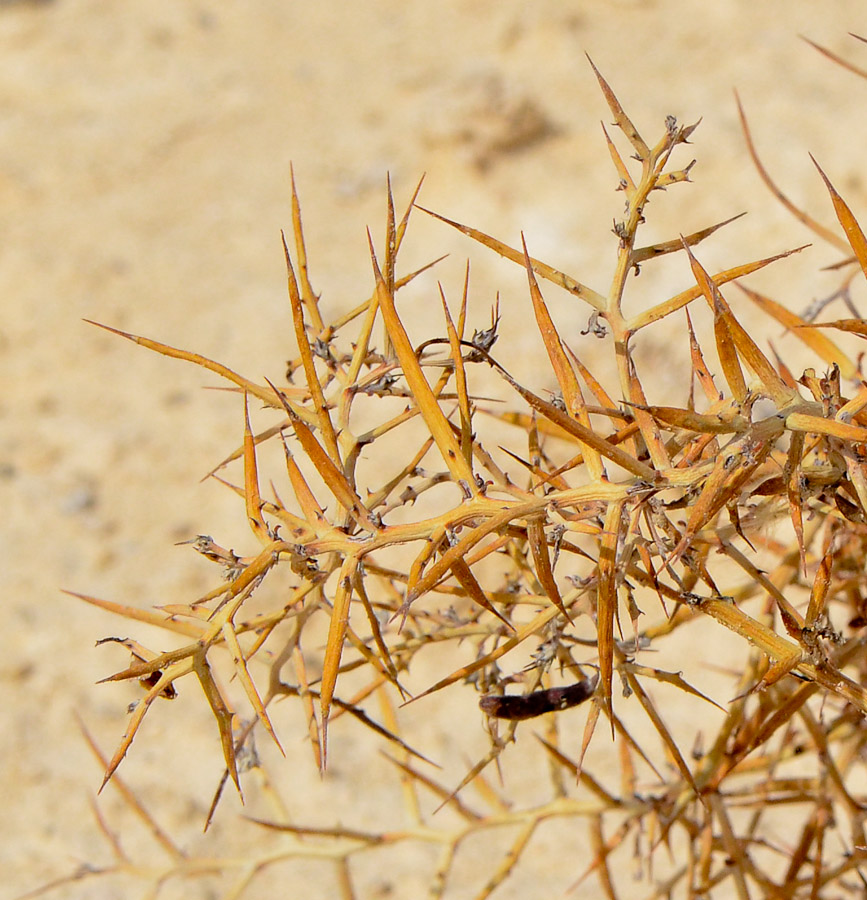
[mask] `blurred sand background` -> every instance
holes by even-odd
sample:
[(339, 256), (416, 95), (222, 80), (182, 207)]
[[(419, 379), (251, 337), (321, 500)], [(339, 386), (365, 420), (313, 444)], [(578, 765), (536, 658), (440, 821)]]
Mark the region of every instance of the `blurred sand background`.
[[(158, 357), (82, 322), (85, 317), (201, 352), (255, 379), (280, 377), (294, 348), (278, 229), (290, 228), (289, 165), (293, 161), (306, 225), (312, 279), (327, 311), (344, 310), (366, 298), (371, 285), (365, 226), (381, 246), (386, 171), (401, 209), (424, 172), (423, 205), (517, 244), (522, 229), (534, 255), (605, 291), (614, 250), (611, 222), (622, 206), (598, 122), (611, 120), (584, 55), (589, 52), (646, 138), (657, 140), (666, 114), (702, 123), (694, 138), (694, 184), (653, 199), (645, 242), (684, 234), (748, 209), (751, 214), (701, 247), (700, 258), (712, 270), (778, 252), (813, 239), (765, 191), (747, 157), (732, 90), (739, 90), (766, 161), (790, 196), (830, 224), (831, 206), (807, 153), (811, 151), (862, 219), (867, 214), (865, 82), (834, 66), (797, 37), (801, 34), (866, 66), (867, 48), (846, 34), (867, 32), (864, 4), (855, 0), (707, 0), (587, 0), (395, 2), (172, 2), (168, 0), (7, 2), (0, 3), (0, 497), (3, 553), (0, 764), (0, 897), (8, 899), (75, 870), (80, 863), (106, 864), (112, 859), (90, 808), (102, 775), (75, 722), (77, 713), (108, 753), (120, 737), (136, 687), (93, 684), (127, 662), (124, 650), (93, 646), (104, 635), (130, 635), (162, 648), (167, 636), (125, 623), (60, 593), (64, 588), (141, 606), (187, 601), (214, 586), (216, 570), (177, 542), (203, 532), (242, 552), (253, 547), (237, 497), (201, 476), (239, 444), (243, 413), (236, 396), (201, 389), (219, 382), (200, 370)], [(228, 794), (210, 837), (199, 831), (222, 765), (213, 723), (194, 685), (152, 711), (121, 772), (180, 845), (195, 852), (244, 854), (260, 835)], [(325, 824), (330, 803), (349, 826), (394, 828), (399, 789), (362, 728), (335, 728), (332, 769), (321, 783), (303, 743), (303, 722), (288, 712), (277, 717), (292, 763), (272, 761), (293, 818)], [(446, 252), (451, 256), (419, 290), (414, 336), (428, 337), (424, 322), (438, 278), (456, 303), (466, 257), (473, 257), (471, 327), (485, 328), (496, 289), (502, 290), (502, 344), (511, 346), (514, 373), (534, 388), (536, 338), (526, 333), (529, 310), (521, 271), (418, 213), (403, 252), (404, 272)], [(406, 711), (407, 726), (445, 768), (444, 781), (452, 784), (486, 745), (473, 694), (466, 688), (445, 706)], [(581, 869), (580, 831), (565, 833), (546, 834), (531, 862), (496, 897), (559, 897)], [(436, 852), (358, 861), (359, 898), (421, 897)], [(818, 246), (753, 282), (798, 311), (836, 283), (817, 269), (839, 258), (830, 248)], [(324, 863), (295, 861), (264, 877), (246, 896), (336, 897), (334, 871)], [(98, 805), (134, 860), (165, 863), (159, 847), (108, 787)], [(678, 372), (665, 330), (643, 345), (644, 360), (657, 366), (656, 401), (677, 400)], [(49, 896), (103, 898), (144, 897), (147, 881), (83, 881)], [(593, 354), (592, 337), (578, 337), (587, 313), (550, 287), (545, 291), (568, 339)], [(220, 898), (232, 881), (215, 879), (169, 886), (160, 897)], [(645, 276), (657, 300), (690, 282), (682, 262)], [(469, 897), (481, 887), (472, 863), (486, 848), (473, 846), (449, 897)], [(271, 813), (250, 784), (252, 813)]]

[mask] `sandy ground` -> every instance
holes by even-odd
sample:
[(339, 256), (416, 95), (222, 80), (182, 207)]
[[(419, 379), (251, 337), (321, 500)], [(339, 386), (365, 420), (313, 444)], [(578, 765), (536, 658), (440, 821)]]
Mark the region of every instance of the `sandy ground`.
[[(598, 121), (609, 118), (584, 55), (590, 53), (640, 127), (656, 139), (666, 114), (703, 122), (695, 137), (695, 185), (652, 206), (651, 238), (672, 237), (749, 209), (750, 215), (702, 249), (707, 267), (731, 265), (807, 242), (809, 234), (771, 202), (745, 155), (732, 89), (739, 90), (769, 164), (793, 197), (830, 222), (831, 209), (806, 152), (814, 154), (858, 212), (867, 208), (863, 169), (865, 83), (831, 65), (797, 37), (801, 33), (865, 65), (867, 49), (846, 35), (867, 30), (861, 2), (686, 0), (491, 0), (207, 3), (164, 0), (0, 2), (0, 498), (3, 550), (0, 759), (0, 897), (10, 898), (74, 871), (81, 862), (104, 865), (112, 858), (91, 810), (101, 773), (75, 722), (78, 715), (107, 752), (121, 736), (134, 687), (93, 684), (127, 661), (121, 650), (93, 647), (98, 638), (134, 629), (61, 593), (64, 588), (140, 606), (189, 600), (213, 586), (211, 567), (176, 542), (203, 531), (238, 549), (251, 546), (238, 500), (202, 475), (238, 444), (243, 419), (236, 397), (200, 390), (217, 380), (146, 352), (81, 322), (85, 317), (196, 350), (256, 379), (279, 376), (294, 349), (278, 230), (289, 225), (289, 163), (293, 161), (306, 221), (313, 280), (327, 311), (343, 310), (367, 297), (371, 283), (364, 227), (381, 242), (386, 171), (401, 205), (425, 172), (424, 205), (515, 242), (523, 229), (533, 254), (604, 290), (612, 256), (611, 222), (620, 205)], [(244, 854), (260, 836), (229, 797), (209, 838), (201, 838), (201, 823), (222, 764), (211, 721), (194, 689), (149, 719), (121, 772), (180, 846), (198, 853)], [(334, 808), (347, 824), (387, 828), (400, 795), (360, 729), (335, 730), (332, 772), (320, 783), (301, 739), (303, 724), (287, 715), (280, 723), (291, 762), (273, 767), (293, 819), (325, 823)], [(532, 382), (536, 345), (524, 334), (527, 310), (520, 272), (420, 214), (405, 251), (406, 269), (444, 253), (452, 254), (436, 274), (456, 298), (466, 257), (473, 256), (474, 327), (485, 327), (495, 290), (503, 290), (503, 342), (512, 341), (515, 374)], [(470, 692), (442, 710), (407, 713), (408, 726), (442, 763), (451, 782), (486, 743)], [(359, 897), (421, 897), (435, 857), (428, 851), (358, 864)], [(553, 831), (544, 838), (525, 876), (500, 890), (499, 898), (559, 896), (576, 875), (578, 858), (558, 851), (565, 835)], [(293, 862), (258, 882), (246, 896), (335, 897), (335, 872), (325, 863)], [(815, 270), (837, 257), (821, 246), (771, 281), (775, 296), (799, 310), (833, 283)], [(111, 788), (97, 802), (131, 857), (144, 866), (163, 865), (167, 857)], [(144, 897), (147, 879), (67, 885), (52, 896), (106, 898)], [(658, 400), (674, 398), (664, 333), (642, 350), (658, 363)], [(167, 888), (161, 896), (219, 897), (232, 880), (210, 879)], [(576, 337), (587, 317), (561, 296), (551, 302)], [(683, 265), (656, 277), (659, 292), (689, 281)], [(468, 897), (480, 887), (468, 862), (465, 887), (457, 877), (449, 897)], [(161, 636), (142, 627), (134, 636), (160, 645)]]

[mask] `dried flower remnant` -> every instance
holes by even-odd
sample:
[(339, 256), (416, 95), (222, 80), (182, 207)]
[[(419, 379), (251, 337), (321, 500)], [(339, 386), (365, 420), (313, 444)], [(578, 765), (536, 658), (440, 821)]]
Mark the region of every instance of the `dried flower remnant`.
[(593, 695), (598, 679), (594, 676), (571, 685), (538, 690), (522, 696), (503, 696), (492, 694), (484, 696), (479, 702), (479, 706), (487, 715), (498, 718), (513, 720), (520, 720), (537, 717), (550, 712), (561, 711), (581, 704)]

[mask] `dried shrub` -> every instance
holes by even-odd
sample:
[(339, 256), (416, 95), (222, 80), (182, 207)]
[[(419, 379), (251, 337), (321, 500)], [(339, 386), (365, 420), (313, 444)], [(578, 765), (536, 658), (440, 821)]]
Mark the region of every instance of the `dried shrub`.
[[(259, 550), (241, 557), (204, 535), (193, 543), (225, 576), (207, 596), (151, 610), (82, 598), (130, 620), (158, 625), (188, 642), (163, 654), (124, 639), (134, 660), (107, 681), (140, 680), (146, 690), (104, 772), (158, 835), (171, 860), (158, 882), (195, 874), (205, 863), (180, 853), (116, 773), (146, 714), (182, 682), (198, 682), (216, 722), (226, 768), (210, 814), (229, 780), (240, 793), (239, 761), (259, 724), (280, 745), (270, 711), (283, 696), (303, 707), (317, 767), (327, 767), (329, 722), (346, 712), (379, 735), (403, 783), (409, 825), (360, 832), (338, 824), (326, 829), (286, 820), (258, 823), (285, 841), (249, 858), (226, 896), (241, 897), (258, 875), (285, 858), (308, 855), (333, 861), (344, 897), (356, 896), (350, 859), (374, 848), (422, 840), (442, 847), (440, 862), (427, 875), (430, 897), (446, 896), (465, 841), (508, 825), (515, 836), (500, 865), (482, 873), (475, 897), (488, 897), (519, 867), (542, 823), (554, 818), (586, 822), (589, 851), (563, 887), (592, 875), (607, 898), (624, 895), (624, 871), (638, 867), (653, 895), (810, 897), (864, 894), (864, 749), (867, 510), (867, 388), (858, 365), (830, 337), (829, 328), (867, 338), (867, 324), (857, 316), (818, 323), (740, 282), (794, 250), (708, 273), (696, 248), (727, 222), (645, 247), (637, 242), (654, 190), (683, 190), (693, 164), (676, 163), (695, 128), (669, 118), (656, 144), (646, 142), (594, 66), (620, 138), (604, 135), (626, 210), (614, 227), (613, 278), (602, 291), (470, 227), (437, 217), (526, 270), (529, 298), (558, 394), (547, 400), (508, 372), (509, 350), (496, 345), (499, 309), (488, 327), (468, 337), (468, 281), (455, 312), (442, 293), (443, 331), (414, 347), (395, 297), (419, 272), (401, 273), (397, 262), (418, 191), (398, 220), (389, 185), (385, 244), (371, 251), (373, 287), (369, 300), (329, 324), (310, 282), (298, 201), (293, 182), (294, 247), (284, 246), (298, 353), (283, 382), (256, 383), (200, 355), (111, 329), (150, 350), (196, 364), (226, 379), (244, 400), (244, 443), (219, 468), (240, 460), (244, 482), (235, 487)], [(440, 654), (450, 644), (466, 659), (412, 701), (456, 685), (480, 693), (479, 721), (487, 721), (491, 746), (456, 785), (440, 783), (423, 754), (402, 737), (394, 705), (411, 699), (403, 683), (417, 654)], [(537, 755), (550, 766), (550, 797), (535, 806), (509, 807), (485, 780), (486, 769), (506, 754), (524, 720), (547, 713), (549, 723)], [(688, 345), (692, 372), (679, 407), (654, 405), (654, 371), (642, 371), (632, 356), (642, 331), (663, 321)], [(572, 294), (612, 356), (618, 383), (604, 386), (563, 339), (541, 290), (551, 284)], [(685, 630), (711, 664), (726, 671), (732, 702), (696, 724), (703, 737), (684, 744), (667, 721), (680, 693), (705, 700), (705, 667), (681, 673)], [(771, 189), (823, 240), (844, 251), (840, 295), (867, 267), (867, 241), (852, 212), (821, 169), (843, 237), (791, 206), (762, 169), (741, 110), (751, 154)], [(814, 355), (824, 374), (808, 369), (796, 377), (782, 356), (745, 328), (722, 288), (739, 302), (748, 297)], [(670, 253), (687, 259), (695, 282), (662, 302), (640, 303), (639, 269)], [(256, 454), (266, 441), (282, 443), (291, 502), (263, 489)], [(249, 703), (244, 723), (211, 666), (225, 652)], [(583, 765), (589, 747), (614, 738), (620, 783)], [(581, 703), (586, 714), (578, 752), (560, 741), (557, 711)], [(507, 412), (480, 398), (473, 385), (493, 373), (512, 390), (517, 407)], [(249, 600), (265, 580), (282, 579), (281, 603), (251, 613)], [(321, 671), (310, 671), (304, 646), (325, 625), (328, 635)], [(689, 318), (690, 304), (708, 305), (714, 332), (700, 341)], [(270, 428), (253, 434), (247, 409), (254, 400), (274, 413)], [(714, 651), (721, 631), (731, 632), (745, 652), (737, 660)], [(339, 689), (347, 672), (361, 674), (365, 688), (346, 700)], [(419, 803), (421, 793), (455, 813), (450, 825)], [(489, 802), (480, 813), (461, 798), (472, 782)], [(503, 657), (518, 649), (529, 662), (524, 669), (507, 668)], [(209, 871), (237, 872), (235, 860), (207, 859)], [(122, 873), (135, 867), (121, 854), (105, 872)], [(378, 719), (364, 705), (375, 692), (383, 705)]]

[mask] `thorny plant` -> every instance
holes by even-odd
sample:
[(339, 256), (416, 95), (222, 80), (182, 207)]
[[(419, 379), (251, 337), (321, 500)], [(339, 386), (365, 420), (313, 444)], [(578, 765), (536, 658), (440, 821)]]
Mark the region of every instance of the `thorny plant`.
[[(855, 792), (865, 750), (867, 586), (867, 386), (858, 367), (821, 329), (833, 328), (867, 338), (867, 323), (858, 318), (818, 323), (739, 283), (739, 290), (816, 355), (826, 374), (807, 369), (798, 379), (774, 350), (772, 361), (739, 321), (721, 288), (789, 255), (785, 252), (710, 274), (693, 251), (721, 225), (645, 247), (636, 243), (652, 192), (688, 182), (692, 164), (673, 169), (671, 160), (696, 129), (668, 118), (658, 143), (647, 144), (595, 67), (613, 121), (631, 148), (633, 165), (602, 127), (624, 200), (610, 288), (602, 292), (480, 231), (437, 217), (527, 270), (530, 300), (559, 394), (548, 400), (516, 381), (496, 354), (498, 311), (489, 329), (466, 338), (468, 286), (455, 319), (442, 295), (444, 332), (417, 348), (411, 343), (396, 304), (396, 293), (419, 273), (400, 275), (396, 265), (417, 193), (398, 222), (389, 189), (385, 246), (370, 252), (375, 286), (370, 299), (331, 323), (324, 322), (309, 274), (293, 179), (294, 262), (284, 239), (289, 295), (299, 353), (289, 366), (288, 385), (258, 384), (209, 359), (134, 335), (115, 332), (158, 353), (195, 363), (229, 380), (243, 396), (278, 413), (271, 428), (254, 435), (247, 414), (242, 447), (231, 457), (243, 461), (242, 498), (259, 550), (243, 558), (200, 535), (195, 549), (223, 567), (227, 579), (202, 599), (149, 611), (83, 597), (128, 619), (157, 625), (189, 640), (178, 649), (157, 654), (125, 638), (134, 661), (106, 681), (140, 680), (146, 689), (105, 772), (152, 827), (170, 858), (158, 881), (195, 875), (205, 864), (177, 849), (115, 773), (148, 711), (189, 675), (198, 680), (218, 726), (228, 779), (241, 791), (238, 769), (254, 725), (242, 726), (211, 669), (213, 654), (227, 650), (255, 717), (276, 743), (271, 704), (288, 694), (304, 707), (317, 766), (326, 768), (329, 721), (344, 710), (392, 744), (412, 825), (376, 832), (262, 821), (286, 842), (243, 861), (209, 859), (206, 866), (235, 878), (227, 897), (240, 897), (259, 874), (278, 861), (304, 855), (332, 860), (345, 898), (356, 896), (350, 860), (370, 848), (417, 841), (441, 845), (442, 858), (429, 877), (429, 897), (443, 896), (465, 837), (512, 825), (516, 838), (500, 865), (486, 874), (475, 896), (488, 897), (519, 864), (537, 828), (551, 817), (586, 820), (590, 839), (570, 881), (594, 875), (607, 898), (622, 894), (622, 855), (639, 853), (652, 896), (820, 897), (864, 894), (866, 796)], [(490, 749), (456, 785), (439, 784), (400, 736), (389, 699), (382, 725), (361, 708), (369, 694), (409, 700), (402, 683), (416, 656), (446, 642), (459, 645), (467, 660), (420, 696), (466, 682), (483, 692), (480, 721), (489, 713)], [(667, 638), (693, 622), (712, 661), (716, 627), (732, 631), (748, 650), (715, 736), (686, 749), (678, 744), (652, 694), (654, 681), (703, 697), (666, 659)], [(558, 742), (556, 715), (541, 744), (551, 767), (551, 799), (532, 808), (512, 809), (488, 789), (488, 812), (473, 812), (460, 797), (512, 743), (522, 718), (584, 701), (587, 720), (577, 754)], [(681, 408), (652, 404), (653, 375), (640, 371), (632, 354), (641, 331), (666, 320), (688, 340), (693, 375)], [(591, 314), (588, 329), (607, 341), (617, 363), (617, 387), (605, 389), (562, 337), (544, 301), (540, 280), (566, 290)], [(846, 252), (844, 289), (858, 271), (867, 274), (867, 240), (852, 213), (820, 168), (845, 240), (788, 204), (760, 164), (742, 113), (750, 150), (764, 180), (818, 236)], [(679, 252), (688, 261), (695, 282), (676, 295), (628, 314), (622, 300), (640, 266)], [(269, 439), (282, 441), (294, 503), (262, 497), (256, 447)], [(530, 412), (486, 413), (470, 387), (474, 372), (489, 366), (511, 387)], [(376, 459), (381, 440), (422, 420), (426, 434), (395, 463), (360, 476), (360, 454)], [(524, 474), (511, 478), (479, 436), (491, 415), (510, 425), (518, 441), (505, 454)], [(613, 739), (619, 748), (620, 788), (582, 767), (589, 743)], [(354, 405), (371, 396), (409, 398), (407, 407), (360, 433), (354, 430)], [(264, 613), (246, 614), (246, 602), (266, 578), (285, 578), (289, 599)], [(309, 671), (302, 644), (313, 622), (329, 621), (322, 672)], [(689, 320), (693, 302), (710, 308), (718, 375)], [(661, 738), (662, 754), (636, 739), (623, 716), (641, 710)], [(461, 822), (454, 828), (419, 811), (418, 790), (431, 791)], [(348, 701), (337, 699), (342, 672), (366, 670), (368, 686)], [(519, 646), (532, 658), (525, 672), (505, 677), (497, 663)], [(410, 515), (425, 493), (440, 504), (431, 515)], [(100, 873), (135, 869), (119, 849), (116, 863)], [(788, 810), (784, 834), (772, 824), (775, 808)], [(377, 320), (386, 328), (383, 346), (372, 343)], [(503, 696), (510, 681), (519, 681), (522, 693)]]

